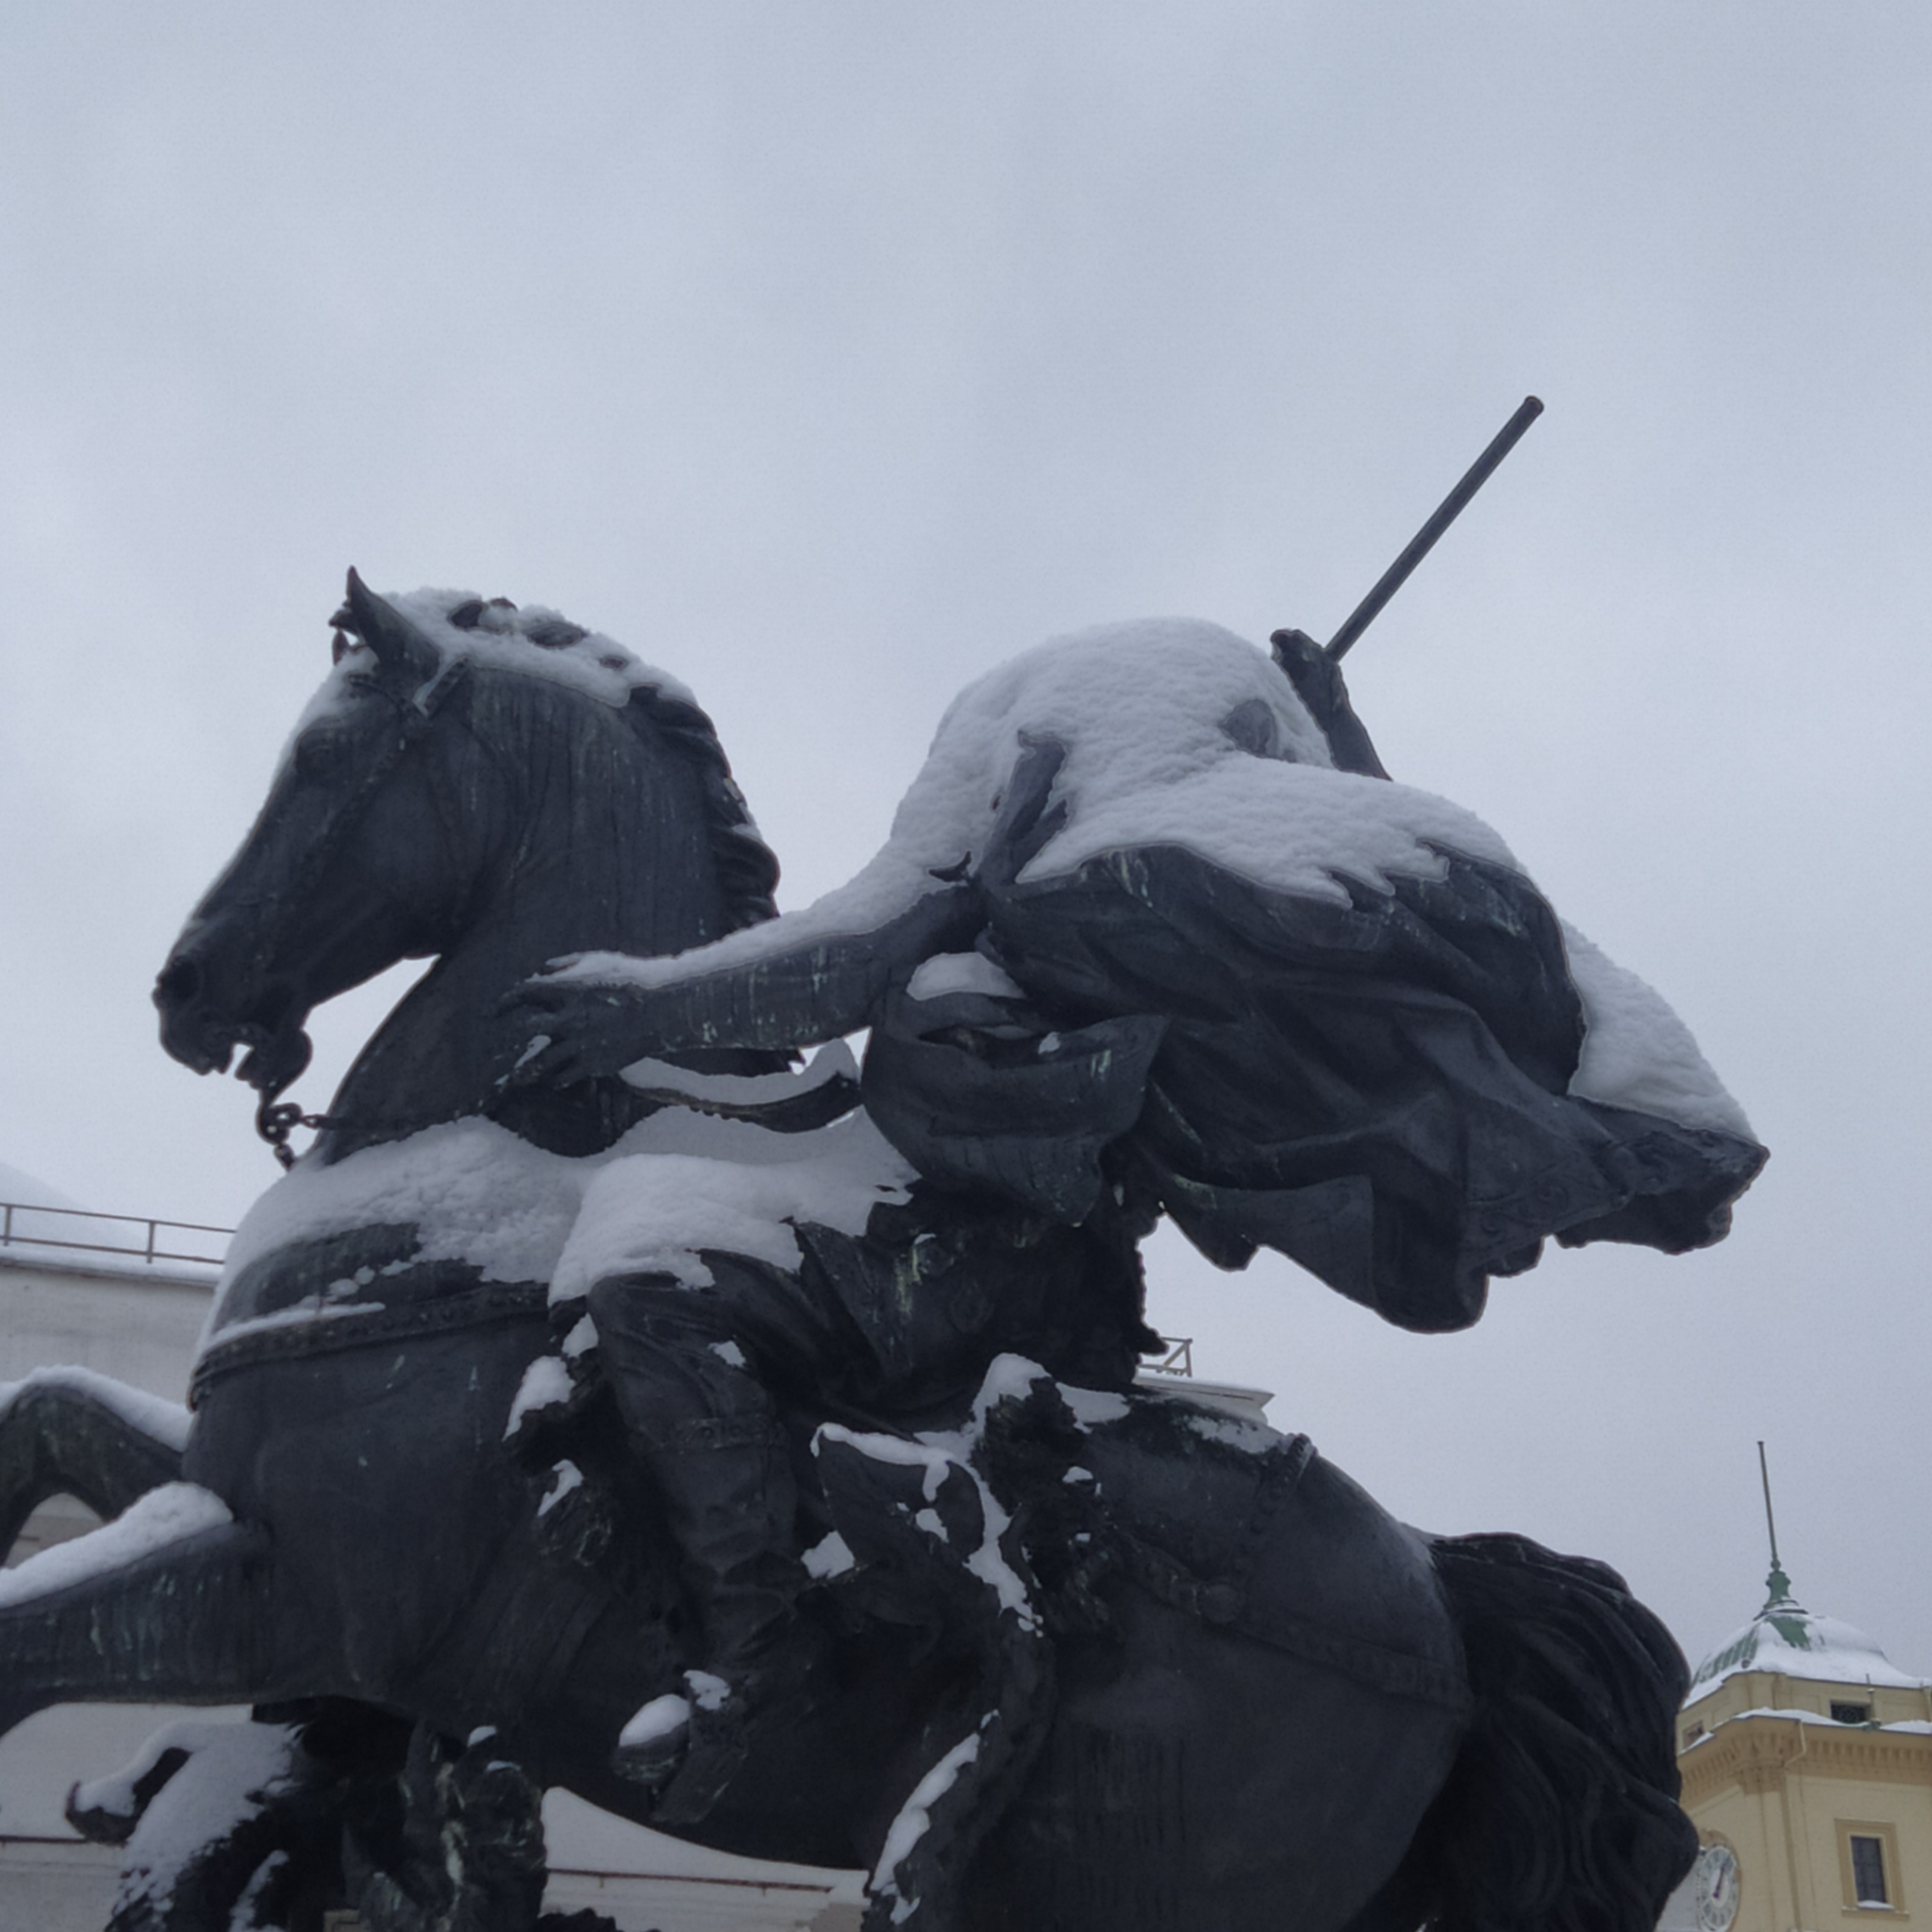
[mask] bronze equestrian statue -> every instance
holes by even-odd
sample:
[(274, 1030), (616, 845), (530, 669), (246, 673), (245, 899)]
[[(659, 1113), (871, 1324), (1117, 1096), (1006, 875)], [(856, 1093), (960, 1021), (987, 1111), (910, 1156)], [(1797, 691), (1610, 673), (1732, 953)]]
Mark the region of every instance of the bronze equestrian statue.
[(877, 859), (814, 908), (774, 917), (775, 874), (702, 709), (677, 682), (556, 614), (449, 592), (380, 599), (352, 576), (329, 680), (298, 726), (254, 832), (191, 919), (156, 988), (167, 1050), (198, 1072), (241, 1063), (285, 1153), (312, 1008), (405, 957), (436, 961), (357, 1058), (308, 1150), (239, 1230), (180, 1425), (75, 1376), (30, 1377), (0, 1408), (0, 1507), (10, 1537), (42, 1496), (66, 1490), (119, 1521), (0, 1583), (0, 1725), (60, 1701), (250, 1703), (253, 1723), (192, 1726), (72, 1801), (76, 1823), (128, 1848), (113, 1932), (306, 1931), (345, 1903), (385, 1932), (528, 1932), (540, 1923), (545, 1787), (726, 1851), (870, 1870), (873, 1925), (1084, 1931), (1649, 1930), (1695, 1848), (1675, 1799), (1672, 1726), (1683, 1660), (1610, 1570), (1509, 1537), (1430, 1538), (1395, 1524), (1307, 1442), (1135, 1385), (1145, 1330), (1138, 1244), (1164, 1214), (1225, 1268), (1270, 1247), (1405, 1327), (1459, 1328), (1552, 1238), (1691, 1248), (1718, 1238), (1764, 1154), (1664, 1003), (1567, 930), (1487, 826), (1386, 778), (1329, 658), (1285, 632), (1271, 658), (1206, 625), (1124, 625), (1041, 647), (961, 694)]

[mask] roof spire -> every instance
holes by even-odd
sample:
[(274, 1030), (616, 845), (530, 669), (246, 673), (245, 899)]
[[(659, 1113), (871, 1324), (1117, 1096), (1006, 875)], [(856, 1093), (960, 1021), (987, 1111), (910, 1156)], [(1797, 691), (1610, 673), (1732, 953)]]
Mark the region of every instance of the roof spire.
[(1766, 1609), (1791, 1605), (1790, 1582), (1779, 1560), (1765, 1444), (1760, 1438), (1757, 1446), (1770, 1546), (1771, 1565), (1767, 1579)]

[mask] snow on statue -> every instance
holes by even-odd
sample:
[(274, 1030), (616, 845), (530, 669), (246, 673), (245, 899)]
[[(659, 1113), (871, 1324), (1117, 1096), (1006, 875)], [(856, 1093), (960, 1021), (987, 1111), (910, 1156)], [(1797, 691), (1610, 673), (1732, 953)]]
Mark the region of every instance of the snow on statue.
[[(561, 962), (514, 1001), (534, 1032), (513, 1081), (573, 1081), (631, 1070), (640, 1084), (664, 1075), (663, 1057), (696, 1048), (791, 1048), (871, 1028), (861, 1088), (870, 1119), (926, 1183), (987, 1196), (1131, 1249), (1164, 1212), (1215, 1262), (1237, 1268), (1269, 1245), (1404, 1327), (1458, 1329), (1480, 1316), (1490, 1278), (1532, 1267), (1543, 1241), (1638, 1241), (1674, 1253), (1715, 1241), (1763, 1158), (1742, 1115), (1662, 999), (1557, 920), (1501, 839), (1467, 810), (1386, 778), (1331, 663), (1281, 640), (1279, 663), (1216, 625), (1184, 619), (1105, 625), (1045, 644), (982, 677), (951, 705), (881, 851), (854, 879), (810, 907), (668, 959), (590, 954)], [(625, 1360), (641, 1436), (671, 1385), (690, 1386), (701, 1354), (745, 1348), (795, 1373), (800, 1344), (774, 1321), (772, 1287), (755, 1275), (691, 1286), (606, 1238), (611, 1285), (591, 1301), (606, 1354)], [(1139, 1267), (1127, 1266), (1079, 1317), (1080, 1357), (1054, 1364), (1091, 1385), (1126, 1387), (1141, 1331)], [(711, 1680), (755, 1687), (791, 1607), (782, 1585), (714, 1630)], [(598, 1199), (647, 1239), (675, 1179), (642, 1155), (604, 1175)], [(704, 1417), (756, 1430), (771, 1411), (761, 1375), (741, 1355), (723, 1372), (704, 1362)], [(1046, 1357), (1031, 1308), (1001, 1331), (1008, 1345)], [(742, 1568), (753, 1482), (748, 1472), (729, 1562)], [(771, 1555), (790, 1547), (791, 1523), (767, 1515)]]
[[(1762, 1161), (1745, 1119), (1664, 1000), (1555, 916), (1501, 839), (1474, 815), (1432, 794), (1337, 767), (1324, 730), (1276, 663), (1226, 631), (1196, 621), (1158, 620), (1099, 628), (1048, 643), (988, 675), (954, 701), (882, 850), (856, 878), (809, 907), (669, 959), (578, 955), (516, 996), (537, 1036), (513, 1081), (585, 1077), (697, 1045), (796, 1046), (873, 1027), (864, 1098), (876, 1123), (922, 1174), (995, 1189), (1067, 1221), (1092, 1212), (1101, 1190), (1099, 1150), (1120, 1142), (1160, 1203), (1211, 1257), (1236, 1266), (1267, 1243), (1405, 1326), (1457, 1328), (1480, 1315), (1487, 1278), (1529, 1267), (1540, 1241), (1638, 1240), (1674, 1253), (1722, 1238), (1731, 1201)], [(927, 1064), (973, 1077), (973, 1105), (926, 1105)]]

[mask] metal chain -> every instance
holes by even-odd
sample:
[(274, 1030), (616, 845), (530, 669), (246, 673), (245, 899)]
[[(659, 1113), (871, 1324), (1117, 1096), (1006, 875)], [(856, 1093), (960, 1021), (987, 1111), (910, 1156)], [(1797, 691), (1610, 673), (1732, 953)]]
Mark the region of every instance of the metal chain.
[(266, 1095), (258, 1107), (255, 1124), (258, 1133), (271, 1147), (277, 1160), (285, 1170), (291, 1169), (297, 1157), (288, 1143), (290, 1134), (297, 1126), (318, 1131), (342, 1124), (327, 1116), (305, 1112), (294, 1103), (275, 1103)]

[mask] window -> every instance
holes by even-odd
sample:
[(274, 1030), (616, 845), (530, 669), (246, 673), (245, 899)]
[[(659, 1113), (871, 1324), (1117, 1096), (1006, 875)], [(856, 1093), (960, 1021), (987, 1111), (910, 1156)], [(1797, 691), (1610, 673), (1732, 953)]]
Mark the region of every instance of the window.
[(1861, 1906), (1889, 1904), (1886, 1878), (1883, 1840), (1874, 1836), (1852, 1834), (1849, 1839), (1855, 1901)]
[(1848, 1724), (1863, 1724), (1871, 1722), (1872, 1706), (1868, 1703), (1832, 1700), (1829, 1708), (1832, 1721)]
[(1889, 1914), (1903, 1919), (1907, 1910), (1895, 1824), (1885, 1820), (1836, 1820), (1845, 1914)]
[(1687, 1727), (1683, 1735), (1683, 1747), (1687, 1749), (1695, 1743), (1707, 1735), (1707, 1727), (1702, 1722), (1692, 1724)]

